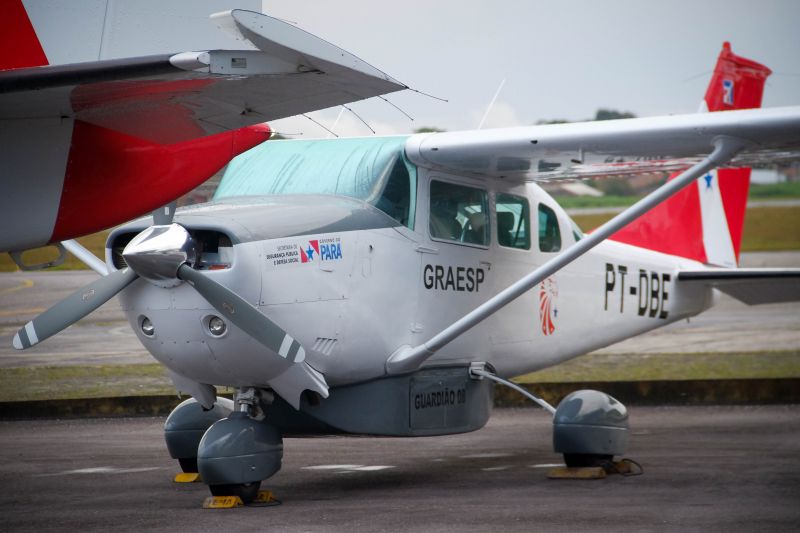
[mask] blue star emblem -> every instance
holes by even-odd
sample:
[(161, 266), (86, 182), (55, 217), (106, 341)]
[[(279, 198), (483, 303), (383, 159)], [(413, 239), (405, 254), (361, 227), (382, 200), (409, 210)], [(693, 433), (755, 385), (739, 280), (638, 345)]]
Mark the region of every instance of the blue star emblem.
[(309, 246), (306, 251), (307, 255), (309, 260), (312, 260), (314, 251), (313, 247)]
[(556, 308), (554, 308), (553, 314), (555, 319), (556, 318), (558, 317), (558, 309)]
[(706, 182), (706, 189), (711, 189), (712, 187), (713, 175), (710, 173), (706, 175), (705, 174), (704, 178)]

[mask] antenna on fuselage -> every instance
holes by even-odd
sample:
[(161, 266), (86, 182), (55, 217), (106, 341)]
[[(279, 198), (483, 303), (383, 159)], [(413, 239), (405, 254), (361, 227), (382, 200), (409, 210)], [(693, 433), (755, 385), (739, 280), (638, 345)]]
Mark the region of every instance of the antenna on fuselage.
[(505, 77), (500, 83), (481, 120), (477, 128), (478, 130), (482, 129), (484, 123), (496, 101), (496, 100), (504, 85), (506, 81)]

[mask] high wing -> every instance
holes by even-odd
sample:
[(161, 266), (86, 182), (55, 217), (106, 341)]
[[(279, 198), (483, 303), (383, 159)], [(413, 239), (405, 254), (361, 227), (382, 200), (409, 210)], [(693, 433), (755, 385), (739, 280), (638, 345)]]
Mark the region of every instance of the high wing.
[[(422, 344), (398, 348), (386, 361), (387, 374), (398, 374), (414, 370), (445, 345), (567, 265), (710, 171), (725, 166), (740, 166), (762, 161), (797, 159), (800, 148), (800, 107), (786, 107), (590, 123), (538, 126), (495, 130), (430, 134), (410, 137), (405, 150), (414, 163), (433, 169), (480, 177), (541, 181), (606, 176), (676, 169), (685, 169), (678, 175), (580, 240), (497, 294)], [(783, 283), (762, 281), (773, 292), (780, 291)], [(754, 285), (752, 281), (743, 285), (742, 294)], [(720, 288), (727, 283), (717, 279)]]
[(690, 271), (682, 271), (678, 273), (677, 282), (682, 286), (703, 286), (715, 288), (749, 305), (800, 301), (800, 269), (782, 269), (778, 268), (748, 269), (739, 268), (737, 269), (709, 269)]
[(744, 146), (735, 158), (726, 162), (727, 166), (749, 166), (753, 163), (797, 158), (800, 147), (800, 107), (784, 107), (633, 119), (509, 128), (505, 129), (434, 133), (419, 137), (408, 149), (408, 155), (417, 164), (428, 168), (479, 177), (490, 177), (534, 181), (599, 177), (679, 170), (694, 164), (713, 151), (715, 139), (724, 137), (736, 139)]
[(68, 117), (161, 144), (170, 144), (401, 90), (405, 86), (349, 53), (313, 35), (280, 20), (250, 11), (234, 10), (212, 16), (224, 29), (236, 35), (248, 49), (226, 50), (176, 51), (172, 54), (37, 67), (0, 72), (0, 120), (27, 120)]

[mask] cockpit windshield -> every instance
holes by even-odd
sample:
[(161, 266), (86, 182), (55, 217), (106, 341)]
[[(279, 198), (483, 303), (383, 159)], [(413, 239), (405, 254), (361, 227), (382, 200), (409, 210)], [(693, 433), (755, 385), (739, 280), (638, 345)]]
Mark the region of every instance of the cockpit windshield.
[(264, 143), (238, 156), (231, 161), (214, 196), (214, 200), (234, 196), (305, 194), (327, 194), (342, 195), (363, 200), (373, 205), (406, 226), (413, 227), (414, 211), (416, 196), (416, 168), (405, 159), (403, 149), (407, 136), (313, 140), (275, 140)]

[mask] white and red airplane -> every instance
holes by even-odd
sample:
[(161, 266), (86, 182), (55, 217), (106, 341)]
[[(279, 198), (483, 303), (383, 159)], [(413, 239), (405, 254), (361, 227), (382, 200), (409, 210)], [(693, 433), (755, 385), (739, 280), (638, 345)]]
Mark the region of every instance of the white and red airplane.
[[(241, 4), (259, 10), (260, 1), (183, 0), (170, 2), (167, 10), (161, 1), (5, 0), (0, 4), (0, 173), (0, 251), (17, 252), (108, 228), (161, 207), (208, 179), (236, 155), (268, 139), (271, 131), (263, 122), (404, 89), (403, 85), (347, 52), (285, 22), (250, 11), (235, 10), (209, 15)], [(20, 254), (11, 255), (24, 267)]]
[[(177, 389), (193, 395), (169, 416), (166, 427), (167, 448), (185, 469), (198, 471), (213, 493), (254, 499), (261, 483), (280, 469), (284, 434), (438, 435), (476, 430), (489, 420), (494, 383), (552, 365), (709, 309), (720, 290), (750, 304), (800, 299), (800, 270), (736, 269), (748, 183), (747, 170), (729, 170), (774, 158), (797, 158), (800, 141), (800, 108), (744, 109), (759, 106), (768, 68), (734, 55), (725, 44), (704, 101), (709, 113), (650, 118), (388, 137), (268, 142), (233, 159), (211, 203), (178, 210), (170, 224), (143, 218), (113, 230), (107, 241), (106, 262), (111, 272), (28, 323), (14, 338), (15, 348), (26, 349), (73, 323), (117, 293), (133, 330), (150, 353), (167, 367)], [(628, 422), (624, 405), (598, 391), (577, 391), (554, 407), (535, 399), (554, 414), (554, 448), (571, 465), (606, 461), (625, 450)], [(591, 233), (585, 235), (536, 181), (678, 170), (666, 184)], [(215, 396), (219, 384), (236, 388), (235, 403)]]

